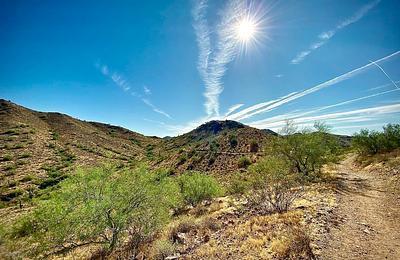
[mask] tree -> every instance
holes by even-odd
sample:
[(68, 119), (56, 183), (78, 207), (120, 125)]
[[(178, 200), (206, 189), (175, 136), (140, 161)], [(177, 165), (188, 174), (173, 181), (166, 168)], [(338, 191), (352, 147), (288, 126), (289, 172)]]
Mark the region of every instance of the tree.
[(294, 169), (305, 177), (309, 179), (316, 177), (320, 172), (323, 165), (330, 162), (334, 162), (337, 160), (339, 152), (339, 146), (336, 138), (329, 134), (329, 129), (324, 123), (315, 123), (314, 126), (315, 131), (308, 129), (302, 129), (300, 132), (289, 120), (282, 130), (283, 136), (279, 136), (274, 138), (271, 152), (278, 156), (283, 156)]
[(127, 237), (135, 250), (143, 240), (152, 234), (168, 219), (169, 211), (167, 200), (170, 196), (164, 196), (163, 189), (155, 184), (154, 179), (143, 166), (133, 170), (116, 171), (114, 167), (107, 166), (87, 170), (81, 169), (62, 183), (60, 189), (52, 194), (49, 200), (38, 201), (38, 205), (34, 212), (17, 222), (14, 227), (14, 238), (29, 236), (32, 242), (40, 242), (37, 249), (38, 253), (43, 252), (47, 254), (64, 253), (78, 247), (90, 244), (102, 244), (108, 253), (121, 243), (121, 236)]

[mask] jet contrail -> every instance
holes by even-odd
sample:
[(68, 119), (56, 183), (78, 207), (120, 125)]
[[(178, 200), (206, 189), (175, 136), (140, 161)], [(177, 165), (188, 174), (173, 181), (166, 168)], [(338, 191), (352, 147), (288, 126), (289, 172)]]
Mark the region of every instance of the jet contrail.
[(393, 84), (397, 89), (400, 89), (397, 85), (389, 76), (379, 64), (375, 62), (370, 60), (370, 62), (378, 67), (385, 75)]

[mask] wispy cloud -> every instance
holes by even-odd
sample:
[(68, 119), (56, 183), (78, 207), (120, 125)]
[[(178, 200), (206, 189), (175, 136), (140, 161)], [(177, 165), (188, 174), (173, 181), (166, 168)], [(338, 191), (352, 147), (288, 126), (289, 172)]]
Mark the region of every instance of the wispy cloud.
[[(302, 91), (297, 93), (292, 93), (282, 98), (270, 101), (257, 104), (231, 115), (229, 119), (236, 120), (240, 120), (251, 117), (255, 115), (269, 111), (287, 103), (315, 92), (328, 87), (349, 79), (362, 72), (368, 69), (372, 66), (374, 66), (372, 62), (363, 66), (341, 75), (319, 84), (315, 86)], [(400, 54), (400, 51), (397, 51), (380, 59), (373, 61), (376, 63), (382, 62), (387, 60), (399, 54)]]
[(143, 90), (146, 95), (151, 95), (152, 93), (150, 89), (146, 86), (145, 87), (144, 85)]
[(334, 104), (321, 107), (316, 109), (312, 109), (308, 111), (304, 112), (294, 112), (283, 114), (265, 119), (257, 121), (250, 123), (251, 124), (257, 124), (264, 123), (262, 124), (273, 123), (278, 121), (287, 120), (294, 120), (294, 119), (303, 117), (307, 115), (314, 114), (321, 111), (341, 106), (346, 105), (363, 100), (383, 95), (398, 91), (400, 90), (396, 89), (393, 89), (395, 90), (391, 90), (377, 93), (345, 101)]
[(199, 50), (198, 63), (198, 69), (203, 81), (205, 85), (205, 92), (203, 93), (206, 99), (205, 104), (206, 112), (208, 116), (219, 116), (219, 97), (223, 90), (223, 84), (222, 79), (226, 72), (228, 64), (236, 57), (237, 51), (237, 41), (234, 34), (232, 25), (242, 14), (245, 9), (245, 1), (235, 0), (227, 2), (226, 7), (221, 16), (221, 21), (216, 28), (216, 41), (215, 46), (211, 46), (211, 31), (208, 25), (206, 16), (207, 4), (207, 0), (201, 0), (196, 2), (192, 12), (194, 23), (193, 25), (195, 30)]
[[(391, 115), (400, 113), (400, 104), (391, 105), (372, 107), (349, 111), (332, 113), (314, 116), (305, 117), (301, 117), (293, 119), (294, 123), (298, 125), (310, 124), (315, 121), (326, 121), (329, 123), (334, 124), (335, 120), (339, 121), (340, 119), (341, 121), (345, 120), (353, 122), (357, 119), (360, 121), (369, 121), (375, 119), (380, 118), (384, 115)], [(264, 129), (265, 128), (277, 128), (281, 127), (285, 125), (285, 120), (281, 120), (273, 122), (267, 122), (264, 120), (254, 122), (250, 123), (251, 126)]]
[(371, 63), (378, 67), (383, 73), (392, 83), (395, 87), (395, 88), (400, 89), (397, 85), (395, 81), (392, 80), (392, 79), (385, 71), (377, 62), (371, 61)]
[[(96, 62), (95, 66), (104, 76), (110, 79), (113, 83), (119, 87), (124, 91), (129, 93), (133, 96), (140, 99), (146, 106), (150, 107), (153, 111), (162, 115), (170, 119), (172, 119), (172, 117), (167, 113), (153, 104), (149, 99), (145, 98), (140, 94), (136, 92), (131, 90), (131, 87), (127, 80), (123, 77), (123, 75), (117, 72), (111, 72), (108, 66)], [(151, 94), (151, 90), (146, 86), (143, 86), (143, 91), (145, 95), (149, 95)]]
[(354, 23), (355, 23), (361, 19), (373, 8), (378, 5), (381, 0), (375, 0), (363, 6), (355, 13), (350, 17), (342, 21), (334, 28), (330, 30), (323, 32), (318, 36), (318, 40), (310, 45), (308, 49), (300, 52), (296, 56), (296, 57), (291, 60), (291, 64), (298, 64), (304, 60), (307, 56), (311, 54), (311, 52), (321, 47), (329, 41), (337, 32)]
[(148, 99), (144, 98), (140, 99), (155, 112), (165, 116), (166, 117), (170, 119), (172, 119), (170, 115), (157, 107), (151, 103)]
[(238, 109), (244, 105), (245, 104), (236, 104), (232, 106), (231, 106), (225, 114), (225, 117), (229, 116), (231, 114)]

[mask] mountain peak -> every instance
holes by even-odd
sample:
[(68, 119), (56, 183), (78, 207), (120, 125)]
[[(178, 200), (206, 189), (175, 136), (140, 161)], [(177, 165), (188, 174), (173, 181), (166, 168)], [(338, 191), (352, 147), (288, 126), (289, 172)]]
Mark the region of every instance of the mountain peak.
[(218, 120), (213, 120), (208, 122), (201, 125), (194, 130), (194, 132), (199, 133), (204, 133), (217, 134), (222, 131), (225, 130), (232, 130), (242, 128), (246, 127), (245, 126), (245, 125), (236, 121), (228, 120), (222, 120), (224, 121)]

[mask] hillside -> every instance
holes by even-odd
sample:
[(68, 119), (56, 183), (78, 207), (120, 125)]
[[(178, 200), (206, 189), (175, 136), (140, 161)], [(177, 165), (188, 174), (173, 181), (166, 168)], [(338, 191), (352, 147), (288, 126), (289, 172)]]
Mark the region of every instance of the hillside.
[(164, 140), (158, 150), (161, 159), (155, 164), (159, 166), (173, 168), (180, 172), (186, 170), (194, 170), (211, 172), (223, 174), (240, 170), (238, 162), (241, 157), (245, 157), (254, 162), (259, 156), (263, 154), (263, 148), (275, 133), (250, 127), (238, 122), (226, 120), (227, 121), (210, 121), (187, 133), (180, 136)]
[(82, 121), (60, 113), (44, 113), (31, 110), (4, 100), (0, 100), (0, 149), (1, 153), (0, 166), (1, 177), (0, 184), (0, 199), (4, 204), (28, 191), (31, 196), (56, 184), (66, 176), (71, 167), (97, 164), (101, 162), (112, 162), (126, 165), (133, 161), (144, 160), (146, 145), (157, 145), (161, 139), (152, 137), (147, 137), (123, 128), (100, 123)]

